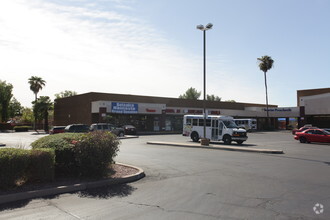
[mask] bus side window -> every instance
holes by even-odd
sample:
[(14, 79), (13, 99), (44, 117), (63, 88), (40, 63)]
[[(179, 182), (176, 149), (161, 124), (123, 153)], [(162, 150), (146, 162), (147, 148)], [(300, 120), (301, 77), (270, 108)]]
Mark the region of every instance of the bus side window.
[(192, 119), (188, 118), (186, 120), (186, 125), (192, 125)]
[(206, 126), (209, 127), (211, 126), (211, 119), (206, 119)]
[(198, 126), (198, 119), (193, 119), (193, 126)]
[(199, 126), (204, 126), (204, 119), (199, 119)]

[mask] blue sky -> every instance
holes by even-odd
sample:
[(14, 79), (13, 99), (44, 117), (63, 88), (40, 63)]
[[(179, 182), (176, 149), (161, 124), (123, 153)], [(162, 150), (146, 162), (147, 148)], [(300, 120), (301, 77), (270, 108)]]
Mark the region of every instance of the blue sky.
[(33, 75), (42, 77), (48, 83), (38, 94), (54, 98), (54, 94), (66, 90), (73, 90), (79, 93), (94, 92), (116, 93), (170, 97), (177, 97), (190, 87), (194, 87), (199, 91), (203, 90), (202, 78), (203, 74), (202, 32), (196, 29), (196, 25), (201, 24), (213, 23), (213, 29), (207, 32), (207, 93), (216, 95), (225, 100), (234, 100), (238, 102), (265, 103), (265, 93), (263, 73), (258, 68), (257, 58), (267, 54), (274, 59), (274, 68), (267, 72), (269, 103), (281, 106), (296, 106), (296, 91), (302, 89), (327, 88), (330, 84), (330, 69), (329, 65), (330, 49), (330, 0), (276, 0), (271, 1), (257, 0), (93, 0), (0, 0), (0, 79), (13, 84), (15, 97), (25, 106), (30, 106), (34, 98), (27, 82), (29, 77)]

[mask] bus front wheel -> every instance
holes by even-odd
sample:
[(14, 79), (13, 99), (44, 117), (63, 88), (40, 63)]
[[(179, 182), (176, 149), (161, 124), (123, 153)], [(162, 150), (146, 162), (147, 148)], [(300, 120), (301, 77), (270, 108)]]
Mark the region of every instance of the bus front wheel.
[(198, 142), (199, 140), (199, 136), (197, 132), (193, 132), (191, 135), (191, 139), (195, 142)]
[(231, 137), (229, 135), (225, 135), (223, 138), (224, 143), (230, 145), (231, 143)]

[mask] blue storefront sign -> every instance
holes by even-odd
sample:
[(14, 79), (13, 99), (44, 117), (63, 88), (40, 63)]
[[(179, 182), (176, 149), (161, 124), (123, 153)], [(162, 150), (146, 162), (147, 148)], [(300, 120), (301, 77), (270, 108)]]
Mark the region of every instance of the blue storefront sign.
[(137, 114), (138, 112), (138, 104), (130, 103), (112, 102), (111, 111), (112, 113), (125, 114)]

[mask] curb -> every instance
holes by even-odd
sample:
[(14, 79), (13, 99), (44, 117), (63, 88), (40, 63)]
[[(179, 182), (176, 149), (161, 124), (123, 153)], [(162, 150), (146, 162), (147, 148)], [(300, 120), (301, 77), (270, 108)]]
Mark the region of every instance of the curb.
[(235, 147), (223, 146), (211, 145), (207, 146), (203, 146), (199, 144), (194, 144), (176, 143), (170, 142), (152, 141), (148, 141), (147, 144), (156, 145), (178, 146), (181, 147), (189, 147), (206, 149), (225, 150), (231, 151), (250, 152), (260, 153), (279, 154), (284, 154), (283, 150), (265, 149), (261, 149), (242, 147)]
[(122, 137), (118, 137), (118, 139), (123, 140), (121, 139), (126, 139), (139, 138), (139, 136), (133, 135), (126, 135)]
[(117, 162), (116, 164), (137, 169), (139, 171), (134, 174), (125, 176), (121, 178), (112, 179), (108, 179), (90, 182), (85, 182), (77, 184), (60, 186), (50, 188), (46, 189), (36, 190), (24, 192), (16, 193), (5, 195), (0, 196), (0, 204), (8, 203), (17, 201), (22, 200), (37, 198), (46, 196), (50, 196), (59, 194), (79, 191), (89, 189), (105, 186), (133, 182), (145, 177), (145, 173), (141, 168), (125, 164), (119, 163)]

